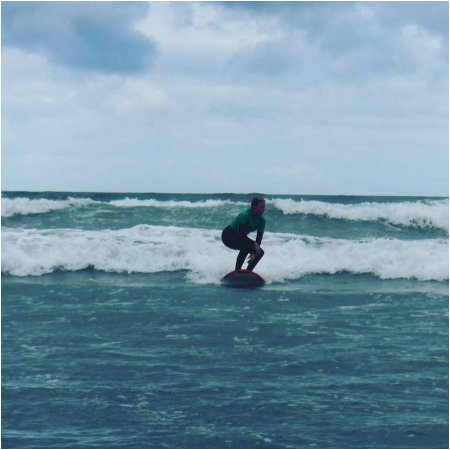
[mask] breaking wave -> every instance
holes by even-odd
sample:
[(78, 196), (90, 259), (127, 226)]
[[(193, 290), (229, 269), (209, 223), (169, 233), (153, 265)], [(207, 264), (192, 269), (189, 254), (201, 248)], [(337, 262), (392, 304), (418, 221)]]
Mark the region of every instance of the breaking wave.
[(126, 198), (122, 200), (114, 200), (109, 202), (109, 204), (118, 207), (126, 208), (143, 207), (168, 208), (207, 208), (220, 207), (229, 204), (239, 204), (246, 205), (246, 203), (240, 202), (233, 202), (226, 200), (214, 200), (212, 199), (201, 201), (171, 200), (161, 200), (151, 199), (145, 200), (129, 198)]
[[(2, 273), (16, 276), (41, 275), (60, 270), (75, 271), (91, 268), (101, 271), (123, 273), (149, 273), (185, 270), (190, 281), (197, 283), (219, 283), (222, 275), (234, 267), (236, 252), (226, 248), (220, 241), (220, 230), (140, 225), (131, 228), (116, 230), (89, 231), (74, 229), (59, 229), (49, 230), (14, 228), (4, 228), (2, 235)], [(369, 273), (383, 279), (412, 278), (420, 280), (448, 280), (448, 239), (403, 240), (382, 238), (369, 238), (356, 240), (320, 238), (283, 233), (267, 233), (262, 244), (267, 255), (258, 266), (258, 270), (270, 283), (296, 279), (307, 274), (333, 274), (344, 272), (358, 274)]]
[(52, 200), (43, 198), (41, 199), (31, 199), (20, 197), (12, 199), (3, 198), (2, 201), (1, 213), (2, 217), (9, 217), (17, 215), (42, 214), (71, 207), (79, 207), (91, 205), (100, 202), (97, 202), (89, 198), (74, 198), (70, 197), (66, 200)]
[[(275, 198), (267, 200), (267, 204), (279, 210), (285, 215), (298, 215), (321, 216), (332, 219), (336, 219), (365, 222), (370, 221), (381, 221), (386, 223), (405, 227), (428, 228), (434, 228), (449, 231), (448, 200), (428, 200), (397, 202), (370, 202), (347, 204), (335, 203), (313, 200), (300, 200)], [(2, 198), (2, 217), (6, 218), (19, 215), (26, 215), (41, 214), (73, 207), (75, 208), (96, 205), (108, 206), (114, 208), (136, 208), (189, 209), (193, 210), (234, 206), (246, 207), (248, 202), (217, 199), (211, 199), (195, 201), (185, 200), (165, 200), (128, 198), (106, 201), (99, 201), (88, 198), (76, 198), (70, 197), (65, 200), (33, 199), (19, 197), (14, 199)]]
[(449, 229), (448, 200), (427, 200), (412, 202), (387, 203), (369, 202), (350, 204), (331, 203), (319, 201), (306, 201), (302, 200), (298, 201), (290, 199), (275, 199), (270, 202), (277, 208), (287, 215), (300, 214), (309, 215), (324, 216), (334, 219), (340, 219), (354, 221), (376, 221), (380, 220), (391, 224), (424, 228), (431, 227), (447, 230)]
[(149, 207), (169, 209), (174, 208), (187, 208), (191, 209), (200, 208), (214, 208), (232, 204), (244, 206), (248, 204), (244, 202), (234, 202), (227, 200), (217, 200), (211, 199), (200, 201), (174, 200), (166, 200), (127, 198), (118, 200), (104, 201), (98, 201), (88, 198), (74, 198), (70, 197), (66, 200), (36, 199), (31, 199), (20, 197), (14, 199), (6, 198), (2, 198), (2, 217), (11, 217), (17, 215), (22, 215), (41, 214), (73, 207), (82, 207), (92, 205), (108, 205), (113, 207), (124, 208)]

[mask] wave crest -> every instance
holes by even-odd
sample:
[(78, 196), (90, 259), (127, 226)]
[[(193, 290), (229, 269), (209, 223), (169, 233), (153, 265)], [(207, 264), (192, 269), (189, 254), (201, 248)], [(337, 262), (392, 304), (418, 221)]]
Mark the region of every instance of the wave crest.
[[(97, 270), (108, 272), (141, 273), (186, 270), (191, 281), (198, 283), (219, 283), (222, 276), (233, 268), (237, 253), (225, 247), (220, 241), (220, 230), (140, 225), (132, 228), (117, 230), (89, 231), (73, 229), (48, 230), (5, 228), (2, 234), (2, 273), (18, 276), (39, 275), (51, 273), (57, 270), (75, 271), (92, 267)], [(405, 240), (376, 238), (353, 240), (309, 237), (283, 233), (266, 233), (263, 244), (266, 255), (258, 266), (258, 270), (270, 283), (299, 278), (306, 274), (333, 274), (346, 271), (357, 274), (370, 273), (384, 279), (411, 278), (442, 281), (448, 279), (448, 239)]]
[(355, 221), (384, 221), (391, 224), (424, 228), (430, 227), (449, 230), (448, 200), (426, 200), (414, 202), (382, 203), (372, 202), (368, 202), (353, 204), (329, 203), (320, 201), (297, 201), (290, 199), (275, 199), (270, 202), (285, 215), (299, 214), (323, 216), (334, 219), (339, 219)]
[(219, 200), (211, 199), (200, 201), (176, 200), (162, 200), (150, 199), (126, 198), (117, 200), (105, 201), (98, 201), (87, 198), (74, 198), (70, 197), (66, 200), (36, 199), (19, 197), (11, 199), (7, 198), (2, 199), (2, 217), (11, 217), (17, 215), (24, 215), (41, 214), (64, 209), (71, 207), (80, 207), (92, 205), (106, 205), (119, 208), (151, 207), (164, 209), (181, 208), (196, 209), (215, 208), (230, 204), (241, 205), (248, 205), (244, 202), (235, 202), (228, 200)]
[(18, 215), (40, 214), (63, 209), (74, 206), (78, 207), (82, 206), (86, 206), (97, 203), (99, 203), (89, 198), (74, 198), (70, 197), (66, 200), (52, 200), (43, 198), (41, 199), (32, 199), (19, 197), (13, 199), (3, 198), (2, 201), (1, 213), (2, 217), (10, 217)]
[(108, 202), (110, 205), (124, 208), (145, 207), (168, 208), (208, 208), (219, 207), (228, 204), (240, 204), (241, 202), (234, 202), (227, 200), (218, 200), (210, 199), (202, 201), (173, 200), (161, 200), (151, 199), (143, 200), (135, 198), (127, 198), (120, 200), (115, 200)]

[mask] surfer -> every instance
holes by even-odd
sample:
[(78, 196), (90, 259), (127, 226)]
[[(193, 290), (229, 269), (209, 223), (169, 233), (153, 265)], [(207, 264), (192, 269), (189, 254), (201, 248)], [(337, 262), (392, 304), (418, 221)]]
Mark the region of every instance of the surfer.
[[(250, 254), (248, 261), (248, 265), (247, 270), (252, 271), (256, 265), (264, 255), (264, 251), (260, 246), (262, 240), (266, 222), (263, 216), (265, 209), (265, 200), (260, 197), (254, 197), (251, 203), (251, 207), (240, 213), (222, 232), (222, 241), (227, 247), (236, 250), (240, 250), (236, 261), (235, 270), (241, 269), (247, 255)], [(256, 241), (251, 240), (247, 235), (257, 229)]]

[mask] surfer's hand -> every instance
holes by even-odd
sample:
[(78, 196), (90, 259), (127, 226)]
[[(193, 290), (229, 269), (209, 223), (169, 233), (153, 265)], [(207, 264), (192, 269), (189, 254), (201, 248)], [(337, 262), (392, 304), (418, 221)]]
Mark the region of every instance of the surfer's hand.
[(258, 243), (255, 242), (255, 257), (258, 257), (261, 251), (259, 246)]
[(256, 256), (253, 252), (252, 254), (250, 254), (247, 260), (248, 263), (250, 264), (255, 260)]

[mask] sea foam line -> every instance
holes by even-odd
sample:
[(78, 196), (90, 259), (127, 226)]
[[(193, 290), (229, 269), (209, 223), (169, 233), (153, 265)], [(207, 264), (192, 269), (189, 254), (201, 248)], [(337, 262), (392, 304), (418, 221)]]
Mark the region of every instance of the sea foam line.
[(107, 203), (110, 205), (123, 208), (138, 207), (173, 208), (212, 208), (219, 207), (230, 204), (238, 204), (247, 205), (243, 202), (234, 202), (227, 200), (220, 200), (210, 199), (202, 201), (172, 200), (141, 199), (133, 198), (126, 198), (121, 200), (114, 200)]
[(287, 215), (299, 214), (323, 216), (334, 219), (341, 219), (355, 221), (376, 221), (381, 220), (393, 224), (405, 226), (426, 227), (432, 227), (449, 230), (448, 200), (427, 200), (412, 202), (397, 202), (393, 203), (387, 202), (382, 203), (378, 202), (368, 202), (353, 204), (330, 203), (319, 201), (296, 201), (292, 199), (275, 199), (270, 202), (277, 208)]
[(211, 199), (200, 201), (174, 200), (141, 199), (133, 198), (126, 198), (117, 200), (105, 201), (98, 201), (88, 198), (74, 198), (70, 197), (66, 200), (36, 199), (30, 199), (22, 197), (12, 199), (8, 198), (2, 198), (2, 217), (11, 217), (17, 215), (22, 215), (41, 214), (73, 207), (82, 207), (92, 205), (105, 205), (122, 208), (150, 207), (167, 209), (176, 208), (187, 208), (191, 209), (198, 208), (214, 208), (232, 204), (245, 206), (248, 203), (240, 202), (235, 202), (228, 200), (219, 200)]
[[(338, 219), (354, 221), (383, 221), (390, 224), (423, 228), (431, 227), (448, 231), (449, 227), (448, 206), (448, 200), (423, 200), (412, 202), (368, 202), (353, 204), (332, 203), (313, 200), (278, 199), (267, 199), (268, 204), (280, 210), (286, 215), (302, 214), (307, 215), (323, 216), (333, 219)], [(174, 208), (203, 209), (234, 205), (244, 208), (248, 206), (247, 202), (214, 199), (200, 200), (201, 201), (141, 199), (127, 197), (123, 199), (107, 201), (98, 201), (88, 198), (69, 198), (65, 200), (31, 199), (19, 197), (12, 199), (2, 198), (2, 217), (9, 217), (17, 215), (40, 214), (72, 207), (83, 207), (91, 205), (105, 205), (120, 208), (148, 207), (170, 209)]]
[(2, 198), (1, 204), (2, 202), (1, 213), (2, 217), (11, 217), (17, 215), (41, 214), (64, 209), (70, 207), (82, 207), (98, 203), (100, 203), (89, 198), (74, 198), (70, 197), (65, 200), (54, 200), (42, 198), (40, 199), (32, 199), (21, 197), (12, 199), (6, 198)]
[[(57, 270), (75, 271), (90, 268), (107, 272), (128, 273), (152, 273), (156, 272), (186, 270), (191, 281), (198, 283), (218, 283), (225, 273), (233, 269), (236, 253), (223, 245), (220, 238), (220, 230), (140, 225), (128, 229), (93, 231), (70, 229), (47, 230), (6, 228), (2, 234), (2, 273), (18, 276), (39, 275), (51, 273)], [(282, 233), (267, 233), (262, 244), (266, 254), (257, 269), (270, 283), (299, 278), (306, 274), (333, 274), (346, 271), (357, 274), (370, 273), (384, 279), (411, 278), (422, 280), (448, 280), (448, 239), (405, 240), (374, 238), (355, 240), (319, 238)]]

